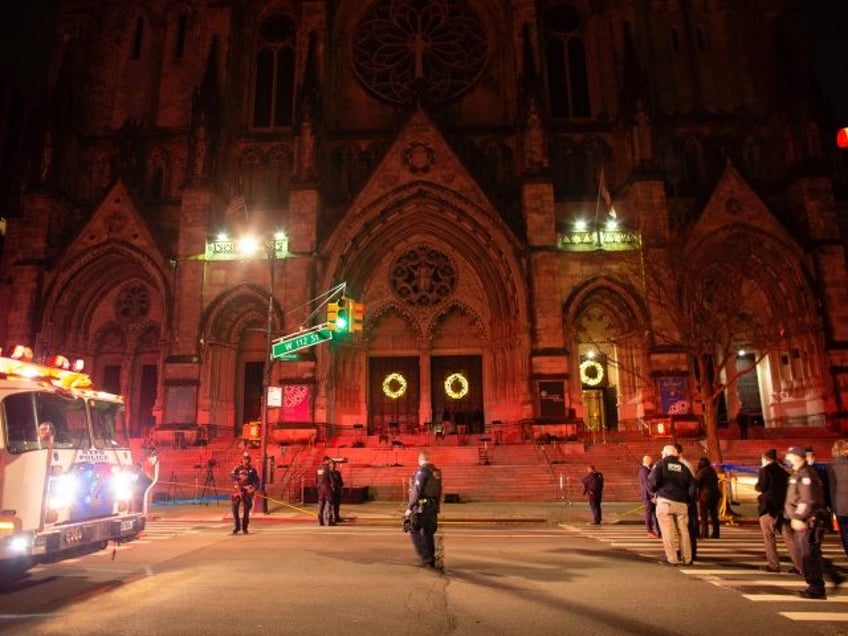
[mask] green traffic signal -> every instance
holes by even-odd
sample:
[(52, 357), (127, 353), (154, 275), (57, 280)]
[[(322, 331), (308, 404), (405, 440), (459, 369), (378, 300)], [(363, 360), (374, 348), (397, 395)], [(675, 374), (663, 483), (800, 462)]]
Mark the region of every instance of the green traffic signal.
[(349, 322), (347, 315), (347, 310), (339, 308), (335, 321), (335, 330), (339, 332), (345, 332), (348, 330)]
[(351, 324), (349, 315), (350, 309), (350, 302), (347, 298), (343, 297), (334, 303), (328, 303), (327, 308), (327, 327), (331, 330), (340, 333), (346, 333), (350, 330)]

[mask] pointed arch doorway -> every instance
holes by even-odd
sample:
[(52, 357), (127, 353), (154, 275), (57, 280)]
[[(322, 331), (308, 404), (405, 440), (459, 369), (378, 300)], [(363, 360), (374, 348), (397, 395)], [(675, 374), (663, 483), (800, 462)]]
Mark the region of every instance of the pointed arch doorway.
[(418, 429), (419, 422), (420, 370), (419, 356), (379, 356), (369, 358), (369, 411), (368, 434), (387, 434), (393, 429), (397, 432), (411, 432)]

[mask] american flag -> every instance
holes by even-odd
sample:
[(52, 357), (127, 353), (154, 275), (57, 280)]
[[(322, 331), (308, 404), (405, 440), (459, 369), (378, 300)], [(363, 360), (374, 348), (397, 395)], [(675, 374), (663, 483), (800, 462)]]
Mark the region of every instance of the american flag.
[(617, 215), (614, 208), (611, 196), (606, 184), (604, 168), (603, 165), (600, 170), (599, 179), (599, 197), (604, 200), (606, 213), (611, 218), (615, 219)]

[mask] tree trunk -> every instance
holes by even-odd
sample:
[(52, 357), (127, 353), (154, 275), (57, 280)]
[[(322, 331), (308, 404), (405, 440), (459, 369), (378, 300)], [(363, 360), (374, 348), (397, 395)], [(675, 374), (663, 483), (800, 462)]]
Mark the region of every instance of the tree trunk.
[(704, 422), (706, 435), (707, 453), (710, 460), (713, 464), (722, 462), (722, 457), (718, 434), (718, 419), (717, 398), (711, 398), (704, 401)]

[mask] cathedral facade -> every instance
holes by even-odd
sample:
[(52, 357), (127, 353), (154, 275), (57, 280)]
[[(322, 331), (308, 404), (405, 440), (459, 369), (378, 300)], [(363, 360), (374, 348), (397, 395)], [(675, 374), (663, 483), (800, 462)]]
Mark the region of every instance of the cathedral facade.
[[(829, 165), (801, 38), (793, 0), (745, 2), (662, 0), (152, 0), (129, 2), (70, 0), (60, 3), (45, 116), (18, 213), (9, 217), (0, 282), (3, 343), (29, 343), (37, 354), (83, 358), (99, 385), (126, 395), (133, 434), (141, 438), (154, 426), (195, 426), (233, 436), (261, 416), (267, 390), (270, 425), (319, 425), (329, 433), (361, 428), (415, 430), (433, 421), (483, 432), (493, 422), (582, 423), (592, 430), (637, 430), (657, 416), (702, 412), (685, 329), (671, 318), (690, 301), (675, 297), (666, 308), (645, 265), (676, 253), (680, 271), (695, 263), (725, 287), (738, 285), (740, 306), (780, 327), (778, 340), (728, 335), (736, 354), (722, 363), (721, 419), (754, 413), (769, 427), (838, 426), (848, 398), (848, 275)], [(325, 322), (328, 305), (344, 296), (365, 304), (364, 328), (268, 361), (273, 345)], [(719, 292), (713, 289), (699, 307), (708, 314)], [(241, 250), (249, 236), (258, 250)]]

